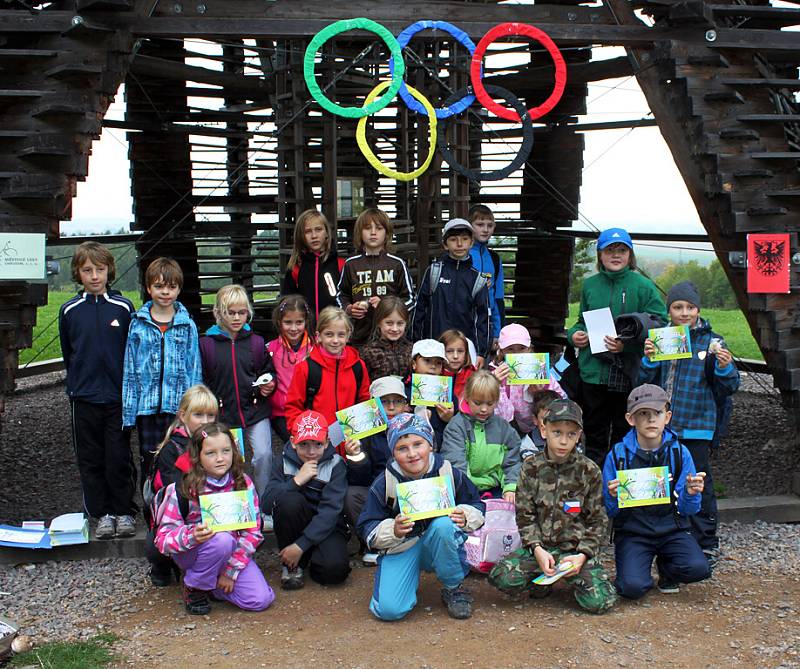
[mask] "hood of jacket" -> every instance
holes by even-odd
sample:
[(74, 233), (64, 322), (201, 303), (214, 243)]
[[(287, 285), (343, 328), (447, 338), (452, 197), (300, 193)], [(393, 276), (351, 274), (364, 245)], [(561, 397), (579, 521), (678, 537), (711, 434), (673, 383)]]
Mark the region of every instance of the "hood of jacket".
[[(216, 323), (214, 326), (209, 327), (205, 334), (218, 340), (230, 340), (231, 338), (230, 334)], [(244, 339), (252, 334), (252, 330), (249, 324), (245, 324), (237, 336), (237, 340)]]
[(347, 369), (353, 367), (360, 359), (358, 352), (352, 347), (346, 345), (343, 354), (340, 358), (335, 358), (329, 354), (324, 353), (321, 346), (315, 346), (310, 352), (309, 357), (319, 364), (325, 369), (332, 372), (336, 370), (336, 365), (337, 359), (340, 363), (340, 369)]

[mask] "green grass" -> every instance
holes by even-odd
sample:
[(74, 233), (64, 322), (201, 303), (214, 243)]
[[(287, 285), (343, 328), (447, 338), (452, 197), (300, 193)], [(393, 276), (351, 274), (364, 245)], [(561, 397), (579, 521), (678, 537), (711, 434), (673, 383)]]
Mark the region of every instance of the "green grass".
[(112, 634), (102, 634), (85, 641), (65, 642), (57, 642), (45, 644), (28, 652), (16, 655), (11, 659), (9, 667), (22, 667), (31, 666), (43, 669), (105, 669), (116, 659), (111, 648), (118, 638)]
[[(710, 321), (713, 330), (724, 337), (727, 345), (735, 357), (763, 361), (763, 356), (751, 333), (745, 317), (740, 310), (703, 309), (701, 313), (702, 317)], [(567, 321), (568, 328), (577, 320), (579, 306), (578, 302), (570, 304), (569, 317)]]

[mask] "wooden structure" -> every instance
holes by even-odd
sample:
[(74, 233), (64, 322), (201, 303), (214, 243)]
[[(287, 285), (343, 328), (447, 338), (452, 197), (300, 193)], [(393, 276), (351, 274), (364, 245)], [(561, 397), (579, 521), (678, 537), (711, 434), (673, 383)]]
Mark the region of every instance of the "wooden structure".
[[(365, 203), (387, 208), (400, 223), (400, 250), (418, 271), (438, 247), (438, 229), (447, 218), (464, 214), (472, 201), (492, 205), (517, 257), (507, 270), (513, 314), (531, 326), (539, 341), (562, 343), (574, 239), (558, 232), (577, 219), (584, 130), (648, 123), (644, 122), (579, 125), (577, 117), (586, 112), (587, 83), (634, 74), (643, 90), (779, 388), (788, 402), (800, 406), (800, 319), (796, 295), (747, 295), (743, 269), (731, 264), (729, 253), (744, 251), (747, 232), (796, 231), (800, 225), (800, 112), (797, 107), (800, 34), (781, 30), (800, 22), (800, 8), (774, 8), (760, 0), (719, 1), (609, 0), (592, 7), (570, 0), (531, 5), (425, 0), (350, 2), (275, 0), (59, 0), (35, 6), (27, 0), (6, 0), (0, 11), (0, 231), (59, 233), (59, 221), (68, 219), (76, 182), (86, 178), (92, 141), (100, 136), (108, 104), (124, 82), (127, 117), (104, 125), (128, 130), (138, 249), (143, 267), (156, 253), (178, 257), (188, 278), (182, 299), (199, 319), (207, 318), (200, 301), (213, 278), (233, 279), (253, 289), (256, 298), (273, 289), (290, 249), (293, 221), (301, 210), (318, 204), (337, 226), (344, 247), (354, 219), (336, 206), (347, 188), (363, 189)], [(302, 77), (302, 58), (309, 38), (334, 21), (359, 16), (375, 19), (395, 34), (420, 18), (455, 22), (476, 41), (492, 26), (509, 20), (537, 25), (555, 39), (568, 63), (568, 88), (556, 108), (536, 126), (534, 150), (526, 166), (502, 184), (471, 183), (453, 172), (438, 159), (420, 179), (405, 184), (378, 177), (355, 146), (355, 121), (334, 117), (313, 104)], [(359, 104), (386, 70), (387, 52), (372, 34), (351, 31), (324, 45), (318, 70), (330, 96), (342, 104)], [(423, 32), (406, 49), (407, 79), (437, 104), (468, 82), (468, 53), (445, 34)], [(13, 389), (18, 349), (30, 346), (36, 306), (47, 299), (43, 284), (0, 282), (0, 395)], [(519, 146), (519, 127), (474, 110), (450, 123), (449, 143), (461, 163), (472, 167), (506, 162)], [(369, 121), (369, 139), (383, 161), (410, 170), (426, 150), (426, 121), (398, 101)], [(485, 78), (535, 105), (550, 93), (553, 65), (547, 53), (519, 39), (504, 46), (510, 65), (487, 59)], [(624, 46), (628, 55), (593, 62), (592, 46)]]

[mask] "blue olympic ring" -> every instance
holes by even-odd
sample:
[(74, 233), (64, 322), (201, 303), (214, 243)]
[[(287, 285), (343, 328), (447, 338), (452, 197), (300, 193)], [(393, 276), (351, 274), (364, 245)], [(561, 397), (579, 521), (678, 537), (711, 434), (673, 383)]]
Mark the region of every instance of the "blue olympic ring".
[[(419, 20), (406, 28), (396, 37), (401, 49), (406, 47), (414, 35), (426, 29), (441, 30), (447, 33), (469, 50), (470, 55), (474, 54), (476, 46), (466, 33), (450, 23), (443, 21)], [(474, 94), (469, 93), (451, 105), (446, 106), (435, 110), (437, 119), (443, 119), (460, 113), (472, 105), (476, 98)], [(419, 114), (427, 115), (426, 110), (409, 92), (404, 80), (399, 89), (399, 95), (409, 109)], [(394, 56), (389, 61), (390, 74), (394, 72)]]

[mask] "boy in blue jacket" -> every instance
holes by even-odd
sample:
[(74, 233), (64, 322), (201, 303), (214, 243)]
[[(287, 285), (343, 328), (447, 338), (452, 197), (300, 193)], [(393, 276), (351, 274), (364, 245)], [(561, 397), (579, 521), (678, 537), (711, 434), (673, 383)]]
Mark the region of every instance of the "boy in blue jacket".
[(470, 252), (473, 242), (473, 228), (466, 219), (454, 218), (445, 225), (442, 232), (443, 246), (446, 252), (426, 269), (420, 287), (411, 327), (413, 341), (429, 338), (436, 339), (447, 329), (461, 330), (474, 343), (478, 356), (478, 369), (490, 351), (491, 343), (491, 330), (488, 282), (473, 265)]
[[(647, 383), (634, 389), (628, 397), (626, 419), (633, 429), (607, 454), (603, 470), (604, 502), (608, 516), (613, 520), (616, 568), (616, 588), (624, 598), (639, 599), (652, 587), (651, 566), (655, 557), (659, 576), (658, 589), (664, 593), (678, 593), (680, 583), (689, 583), (706, 579), (710, 574), (708, 563), (699, 545), (690, 532), (688, 517), (698, 512), (706, 473), (696, 472), (690, 451), (679, 443), (674, 433), (667, 426), (671, 417), (668, 396), (662, 388)], [(618, 507), (619, 471), (664, 466), (669, 469), (668, 502), (622, 509)]]
[(712, 331), (708, 321), (700, 317), (700, 294), (693, 282), (686, 281), (674, 285), (668, 292), (666, 301), (671, 325), (689, 326), (692, 357), (687, 359), (651, 362), (648, 356), (655, 354), (655, 346), (651, 340), (646, 339), (639, 379), (639, 383), (653, 383), (665, 389), (669, 397), (672, 413), (670, 427), (690, 453), (697, 469), (707, 472), (699, 512), (690, 517), (691, 531), (703, 550), (713, 570), (719, 555), (719, 540), (717, 536), (717, 502), (714, 492), (709, 457), (712, 448), (722, 435), (718, 433), (718, 398), (724, 398), (737, 392), (740, 381), (739, 374), (721, 337)]
[(496, 224), (494, 216), (490, 208), (485, 205), (477, 204), (469, 208), (468, 218), (474, 232), (474, 243), (470, 250), (471, 259), (476, 270), (488, 279), (488, 285), (490, 297), (490, 314), (492, 343), (496, 342), (499, 337), (500, 331), (505, 324), (504, 279), (502, 260), (496, 251), (489, 249), (488, 243), (494, 233)]
[(272, 516), (282, 567), (281, 587), (286, 590), (295, 590), (304, 587), (304, 569), (308, 567), (310, 578), (323, 585), (339, 584), (346, 579), (350, 571), (347, 543), (349, 534), (342, 512), (347, 488), (347, 466), (328, 439), (328, 423), (321, 413), (309, 410), (300, 414), (293, 425), (290, 440), (284, 447), (282, 457), (274, 459), (272, 473), (262, 500), (262, 511)]
[(197, 328), (188, 311), (177, 299), (183, 284), (183, 274), (177, 262), (168, 258), (157, 258), (149, 265), (145, 275), (145, 285), (151, 298), (132, 317), (125, 353), (122, 397), (123, 407), (122, 424), (126, 427), (136, 425), (140, 452), (140, 488), (150, 473), (155, 453), (174, 419), (184, 393), (192, 386), (203, 383)]
[[(469, 570), (465, 557), (464, 544), (467, 534), (483, 525), (485, 508), (475, 487), (467, 477), (433, 452), (433, 430), (425, 419), (415, 414), (401, 413), (390, 421), (388, 431), (389, 444), (393, 458), (371, 486), (365, 507), (358, 520), (358, 532), (369, 548), (380, 552), (370, 609), (377, 618), (389, 621), (404, 618), (417, 604), (417, 592), (421, 570), (434, 571), (443, 586), (441, 596), (450, 616), (459, 620), (472, 616), (471, 596), (461, 585)], [(399, 513), (397, 484), (445, 475), (452, 481), (454, 510), (448, 515), (414, 521)]]
[(131, 536), (135, 533), (134, 516), (137, 510), (134, 501), (135, 472), (130, 446), (130, 429), (122, 428), (122, 401), (123, 361), (133, 306), (131, 302), (117, 291), (110, 290), (108, 284), (115, 279), (115, 260), (108, 248), (96, 242), (85, 242), (76, 248), (72, 261), (72, 279), (83, 287), (77, 295), (63, 304), (59, 313), (59, 331), (62, 353), (67, 373), (66, 389), (71, 403), (72, 432), (86, 510), (89, 515), (99, 519), (95, 535), (97, 539)]

